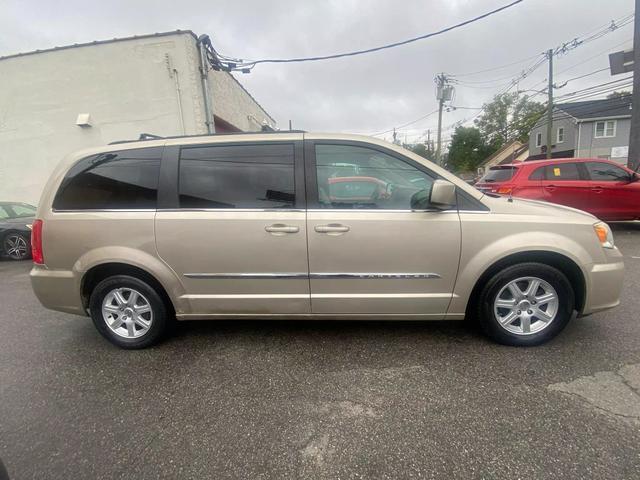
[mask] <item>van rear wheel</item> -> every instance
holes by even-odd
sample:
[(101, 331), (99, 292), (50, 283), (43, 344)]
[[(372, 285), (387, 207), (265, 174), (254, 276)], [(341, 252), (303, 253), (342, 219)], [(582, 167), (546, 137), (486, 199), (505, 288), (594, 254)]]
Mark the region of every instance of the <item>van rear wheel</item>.
[(167, 308), (159, 294), (147, 283), (135, 277), (124, 275), (117, 275), (106, 278), (96, 285), (90, 296), (89, 306), (92, 319), (98, 331), (110, 342), (124, 349), (140, 349), (156, 344), (166, 331), (169, 321)]
[(513, 265), (495, 274), (482, 289), (477, 307), (477, 315), (484, 332), (499, 343), (516, 346), (530, 346), (542, 344), (553, 338), (563, 330), (573, 315), (575, 300), (574, 292), (566, 276), (555, 268), (545, 264), (531, 262)]

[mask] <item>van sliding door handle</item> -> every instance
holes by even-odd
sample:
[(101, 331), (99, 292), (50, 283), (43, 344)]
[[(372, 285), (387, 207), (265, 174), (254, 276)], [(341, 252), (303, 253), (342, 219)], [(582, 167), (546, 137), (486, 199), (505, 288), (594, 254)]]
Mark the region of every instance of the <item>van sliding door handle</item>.
[(274, 235), (281, 235), (295, 233), (299, 233), (299, 227), (295, 226), (288, 225), (282, 224), (273, 224), (265, 227), (265, 231)]
[(326, 225), (318, 225), (314, 227), (314, 230), (319, 233), (324, 233), (336, 235), (348, 232), (350, 229), (350, 227), (344, 225), (338, 224), (330, 224)]

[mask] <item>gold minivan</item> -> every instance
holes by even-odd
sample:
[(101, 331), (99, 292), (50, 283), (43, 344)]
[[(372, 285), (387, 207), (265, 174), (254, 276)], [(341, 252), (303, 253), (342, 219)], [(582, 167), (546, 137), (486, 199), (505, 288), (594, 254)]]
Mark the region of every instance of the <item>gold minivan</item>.
[(497, 342), (512, 345), (536, 345), (551, 339), (563, 329), (575, 312), (585, 315), (617, 306), (622, 285), (624, 264), (608, 226), (584, 211), (535, 201), (496, 197), (476, 190), (447, 171), (398, 146), (368, 137), (297, 132), (197, 136), (125, 142), (75, 153), (60, 164), (44, 189), (32, 231), (33, 260), (32, 286), (45, 308), (91, 317), (100, 334), (122, 348), (143, 348), (156, 342), (175, 319), (257, 319), (474, 320)]

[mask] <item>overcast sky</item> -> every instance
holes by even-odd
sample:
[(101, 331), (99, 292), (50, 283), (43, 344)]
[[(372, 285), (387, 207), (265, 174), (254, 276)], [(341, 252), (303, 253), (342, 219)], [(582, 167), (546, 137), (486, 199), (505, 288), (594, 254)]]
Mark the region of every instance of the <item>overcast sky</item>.
[[(409, 45), (357, 57), (302, 64), (257, 65), (250, 75), (234, 74), (285, 129), (290, 118), (294, 127), (308, 130), (377, 133), (409, 122), (437, 109), (433, 78), (437, 73), (460, 74), (494, 68), (525, 59), (519, 64), (476, 75), (459, 77), (474, 85), (457, 86), (454, 107), (479, 107), (535, 60), (531, 57), (633, 12), (634, 0), (526, 0), (515, 7), (455, 31)], [(313, 1), (245, 0), (114, 0), (104, 1), (0, 0), (0, 55), (103, 39), (179, 29), (209, 34), (220, 53), (245, 59), (322, 55), (372, 47), (434, 31), (507, 4), (512, 0), (350, 0)], [(633, 26), (628, 25), (556, 59), (556, 83), (609, 66), (607, 53), (632, 46)], [(612, 80), (607, 71), (570, 82), (558, 95)], [(437, 115), (433, 115), (398, 132), (410, 140), (437, 126)], [(478, 110), (460, 110), (444, 113), (445, 139), (451, 135), (455, 122), (472, 117)], [(547, 70), (545, 65), (520, 84), (520, 89), (543, 88)]]

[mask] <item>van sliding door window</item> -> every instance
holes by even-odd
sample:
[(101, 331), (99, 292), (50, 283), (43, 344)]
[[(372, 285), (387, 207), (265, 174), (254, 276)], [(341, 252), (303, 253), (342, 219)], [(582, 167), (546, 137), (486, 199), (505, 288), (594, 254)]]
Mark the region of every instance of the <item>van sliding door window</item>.
[(262, 145), (225, 145), (181, 148), (179, 178), (179, 196), (180, 208), (231, 209), (235, 208), (256, 209), (270, 209), (293, 208), (295, 200), (294, 163), (294, 148), (292, 144), (266, 144)]

